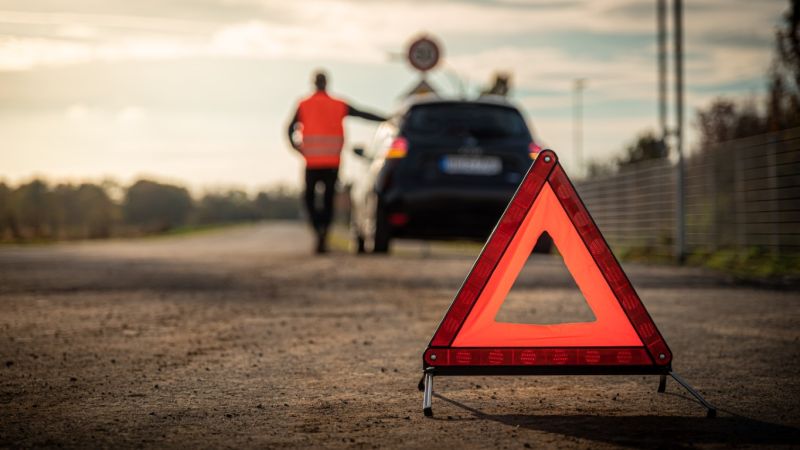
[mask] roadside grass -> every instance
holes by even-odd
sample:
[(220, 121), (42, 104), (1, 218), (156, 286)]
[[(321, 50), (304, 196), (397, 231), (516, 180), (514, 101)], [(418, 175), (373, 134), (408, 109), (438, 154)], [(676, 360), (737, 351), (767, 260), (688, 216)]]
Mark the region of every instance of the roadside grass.
[(775, 254), (760, 248), (749, 248), (744, 251), (738, 251), (729, 249), (712, 252), (698, 252), (690, 256), (687, 262), (694, 265), (701, 265), (730, 274), (736, 278), (745, 281), (776, 283), (800, 283), (800, 254)]
[(245, 227), (254, 224), (258, 222), (230, 222), (226, 223), (207, 224), (199, 225), (188, 225), (176, 227), (162, 232), (143, 235), (143, 237), (152, 238), (160, 238), (190, 235), (201, 234), (239, 227)]

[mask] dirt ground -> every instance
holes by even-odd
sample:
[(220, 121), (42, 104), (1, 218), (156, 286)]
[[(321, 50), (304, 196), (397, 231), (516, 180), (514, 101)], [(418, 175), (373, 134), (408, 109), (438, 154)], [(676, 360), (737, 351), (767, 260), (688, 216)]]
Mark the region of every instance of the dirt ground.
[[(285, 447), (426, 448), (787, 447), (800, 447), (800, 294), (731, 284), (724, 277), (697, 269), (626, 264), (627, 271), (675, 355), (674, 368), (721, 409), (717, 419), (705, 419), (704, 410), (671, 380), (664, 395), (656, 393), (657, 376), (436, 378), (433, 418), (423, 418), (417, 383), (421, 372), (421, 353), (477, 254), (477, 248), (406, 243), (391, 257), (358, 257), (346, 253), (341, 235), (332, 254), (313, 258), (306, 228), (293, 222), (230, 228), (184, 236), (134, 240), (0, 248), (0, 447)], [(528, 263), (503, 314), (516, 317), (531, 314), (544, 321), (585, 314), (585, 306), (557, 257), (539, 256)]]

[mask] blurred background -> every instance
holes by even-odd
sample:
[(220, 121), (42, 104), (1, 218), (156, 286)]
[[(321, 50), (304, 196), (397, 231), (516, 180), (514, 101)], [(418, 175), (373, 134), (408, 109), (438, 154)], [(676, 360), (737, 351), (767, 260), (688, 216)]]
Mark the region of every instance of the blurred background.
[[(330, 75), (330, 90), (355, 105), (391, 114), (420, 78), (403, 57), (409, 41), (421, 33), (432, 33), (443, 46), (443, 61), (427, 78), (443, 97), (473, 97), (489, 86), (496, 72), (510, 75), (510, 99), (521, 107), (541, 144), (555, 149), (615, 251), (624, 257), (704, 263), (743, 275), (788, 276), (798, 273), (800, 242), (800, 56), (796, 2), (786, 1), (686, 1), (683, 9), (683, 117), (675, 110), (673, 12), (664, 16), (671, 30), (659, 48), (658, 3), (629, 0), (583, 1), (321, 1), (284, 2), (263, 0), (142, 1), (80, 0), (71, 2), (0, 0), (0, 241), (15, 242), (123, 236), (242, 221), (300, 218), (301, 159), (286, 143), (285, 128), (298, 100), (311, 91), (310, 72), (322, 66)], [(347, 124), (347, 146), (370, 141), (375, 125), (355, 121)], [(676, 171), (677, 130), (682, 130), (684, 171)], [(351, 155), (347, 151), (341, 183), (346, 188)], [(660, 90), (659, 73), (666, 74), (667, 91)]]

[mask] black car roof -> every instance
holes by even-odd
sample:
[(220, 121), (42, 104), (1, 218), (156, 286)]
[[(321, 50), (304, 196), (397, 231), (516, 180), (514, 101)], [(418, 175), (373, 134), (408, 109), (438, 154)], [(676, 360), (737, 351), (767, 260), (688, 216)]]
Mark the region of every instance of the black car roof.
[(399, 110), (397, 115), (403, 115), (410, 109), (419, 105), (448, 104), (454, 104), (500, 106), (510, 108), (519, 111), (519, 108), (503, 96), (491, 95), (484, 95), (472, 100), (462, 99), (453, 99), (443, 98), (436, 95), (428, 94), (423, 95), (410, 96), (403, 104)]
[(533, 127), (529, 122), (523, 110), (510, 101), (506, 97), (498, 95), (482, 95), (472, 100), (462, 99), (443, 98), (436, 94), (420, 94), (410, 96), (403, 102), (401, 106), (392, 116), (389, 121), (397, 126), (400, 119), (412, 108), (419, 105), (452, 104), (461, 104), (484, 105), (505, 107), (514, 110), (520, 113), (525, 121), (529, 132), (536, 143), (541, 142)]

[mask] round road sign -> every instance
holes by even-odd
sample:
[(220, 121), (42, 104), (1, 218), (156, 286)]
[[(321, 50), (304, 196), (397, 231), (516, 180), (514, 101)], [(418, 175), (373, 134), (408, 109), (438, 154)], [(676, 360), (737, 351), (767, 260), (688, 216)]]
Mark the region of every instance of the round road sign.
[(418, 70), (424, 72), (429, 70), (436, 66), (440, 58), (440, 50), (438, 45), (434, 40), (429, 37), (422, 37), (411, 43), (408, 52), (408, 59), (411, 65)]

